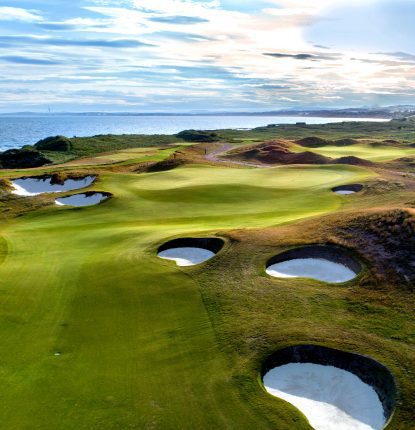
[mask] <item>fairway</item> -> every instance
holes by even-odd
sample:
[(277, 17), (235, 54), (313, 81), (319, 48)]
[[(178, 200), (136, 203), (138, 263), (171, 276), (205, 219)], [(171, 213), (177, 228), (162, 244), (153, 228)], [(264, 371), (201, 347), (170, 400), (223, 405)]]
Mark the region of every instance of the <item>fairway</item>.
[(116, 151), (96, 156), (83, 158), (67, 163), (66, 166), (85, 166), (104, 165), (128, 163), (152, 162), (161, 161), (167, 158), (180, 148), (179, 146), (173, 146), (160, 149), (161, 148), (132, 148), (119, 151)]
[[(343, 199), (330, 191), (333, 186), (372, 178), (373, 174), (364, 169), (345, 166), (261, 169), (238, 169), (198, 166), (190, 166), (167, 172), (145, 174), (104, 174), (93, 188), (112, 193), (114, 197), (99, 206), (79, 209), (52, 206), (12, 220), (3, 226), (1, 233), (7, 243), (8, 253), (0, 268), (1, 313), (0, 317), (1, 363), (0, 419), (7, 430), (36, 429), (201, 429), (274, 429), (265, 413), (249, 404), (239, 392), (232, 377), (230, 356), (218, 346), (211, 319), (202, 300), (201, 287), (192, 269), (183, 270), (155, 256), (158, 245), (175, 236), (237, 228), (270, 226), (334, 211), (341, 207)], [(297, 428), (307, 428), (304, 420)]]

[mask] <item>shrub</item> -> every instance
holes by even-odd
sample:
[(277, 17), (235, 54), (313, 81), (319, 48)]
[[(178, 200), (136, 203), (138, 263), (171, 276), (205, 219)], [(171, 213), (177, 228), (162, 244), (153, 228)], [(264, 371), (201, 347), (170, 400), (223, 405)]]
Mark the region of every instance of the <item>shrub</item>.
[(72, 145), (71, 140), (64, 136), (51, 136), (39, 141), (35, 144), (35, 148), (39, 150), (52, 151), (69, 151), (72, 149)]
[(0, 154), (0, 168), (12, 169), (19, 168), (26, 168), (39, 167), (51, 163), (51, 161), (38, 151), (34, 150), (18, 149), (11, 149)]
[(175, 136), (186, 141), (191, 142), (214, 142), (219, 140), (220, 139), (217, 133), (209, 131), (193, 130), (183, 130)]

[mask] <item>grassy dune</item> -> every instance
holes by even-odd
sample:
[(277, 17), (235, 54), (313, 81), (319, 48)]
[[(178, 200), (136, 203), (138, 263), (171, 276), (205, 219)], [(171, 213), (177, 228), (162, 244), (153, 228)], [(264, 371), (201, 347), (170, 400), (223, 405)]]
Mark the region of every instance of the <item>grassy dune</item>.
[[(74, 209), (51, 206), (8, 221), (1, 229), (0, 255), (8, 253), (0, 268), (0, 316), (1, 360), (0, 421), (7, 430), (66, 429), (272, 429), (277, 422), (280, 429), (309, 429), (307, 422), (293, 407), (270, 399), (263, 392), (254, 374), (247, 382), (256, 396), (247, 397), (241, 389), (245, 383), (234, 377), (233, 357), (223, 346), (225, 338), (215, 326), (215, 311), (208, 307), (199, 268), (182, 270), (170, 262), (158, 259), (155, 254), (157, 246), (173, 236), (251, 227), (264, 227), (334, 212), (342, 206), (343, 198), (331, 193), (331, 186), (370, 179), (374, 174), (364, 169), (344, 166), (262, 169), (240, 169), (191, 166), (167, 172), (141, 175), (113, 173), (103, 174), (94, 188), (114, 193), (114, 198), (97, 207)], [(221, 253), (213, 261), (229, 261), (225, 253)]]
[[(404, 157), (411, 157), (415, 156), (415, 148), (409, 147), (409, 148), (394, 146), (375, 146), (368, 144), (356, 144), (358, 145), (342, 146), (333, 146), (329, 145), (319, 148), (312, 148), (311, 151), (327, 157), (337, 158), (345, 156), (353, 156), (375, 162), (380, 162), (389, 161)], [(301, 147), (300, 151), (304, 151), (307, 148)]]

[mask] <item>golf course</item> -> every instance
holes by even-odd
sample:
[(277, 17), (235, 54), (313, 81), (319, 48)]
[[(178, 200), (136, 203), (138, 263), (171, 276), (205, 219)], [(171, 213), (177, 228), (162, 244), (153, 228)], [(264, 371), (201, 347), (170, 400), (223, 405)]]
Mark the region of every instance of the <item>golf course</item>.
[[(321, 126), (253, 129), (249, 131), (219, 130), (211, 142), (172, 136), (154, 138), (126, 137), (128, 144), (123, 148), (121, 138), (73, 138), (66, 151), (36, 148), (52, 162), (36, 168), (0, 169), (0, 382), (0, 427), (9, 430), (30, 430), (227, 429), (312, 430), (306, 414), (287, 401), (270, 394), (263, 385), (264, 362), (277, 351), (298, 345), (317, 345), (371, 358), (389, 370), (396, 387), (392, 399), (385, 399), (393, 406), (384, 428), (391, 430), (415, 429), (415, 163), (415, 123), (398, 127), (393, 123)], [(267, 263), (282, 252), (306, 245), (330, 246), (344, 250), (360, 265), (352, 279), (338, 284), (302, 277), (274, 277), (267, 274)], [(224, 244), (209, 261), (183, 268), (157, 255), (160, 245), (179, 238), (221, 238)], [(14, 194), (13, 179), (50, 177), (60, 180), (95, 176), (93, 184), (83, 189), (26, 196)], [(331, 160), (353, 156), (362, 161), (289, 164), (256, 158), (264, 146), (283, 139), (285, 151), (296, 155), (304, 150)], [(78, 207), (57, 205), (54, 199), (86, 192), (104, 193), (108, 198), (96, 205)], [(349, 195), (336, 194), (332, 189), (346, 184), (362, 184), (358, 191)], [(314, 148), (301, 146), (301, 139), (309, 136), (327, 140), (326, 144)], [(356, 144), (338, 146), (335, 139), (356, 138)], [(394, 139), (399, 143), (386, 145), (385, 139)]]

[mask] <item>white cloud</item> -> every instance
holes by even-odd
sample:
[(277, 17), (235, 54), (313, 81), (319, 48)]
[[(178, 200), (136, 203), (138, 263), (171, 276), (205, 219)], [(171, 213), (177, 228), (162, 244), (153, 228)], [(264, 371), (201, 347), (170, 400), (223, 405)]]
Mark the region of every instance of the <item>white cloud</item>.
[[(118, 100), (115, 94), (133, 96), (131, 103), (143, 103), (165, 99), (167, 103), (182, 102), (183, 97), (206, 98), (206, 107), (222, 94), (224, 105), (233, 103), (241, 108), (244, 101), (280, 106), (281, 104), (340, 103), (344, 100), (356, 100), (361, 93), (363, 105), (365, 94), (415, 93), (415, 65), (387, 54), (374, 54), (342, 48), (335, 52), (307, 39), (304, 29), (316, 20), (324, 19), (326, 11), (346, 0), (263, 0), (258, 2), (263, 8), (235, 7), (225, 8), (226, 1), (157, 0), (151, 3), (147, 0), (85, 0), (82, 13), (53, 22), (74, 26), (61, 37), (77, 40), (93, 39), (106, 40), (126, 39), (142, 41), (154, 45), (145, 48), (113, 49), (97, 46), (81, 49), (71, 46), (46, 45), (20, 46), (22, 56), (38, 58), (44, 54), (63, 62), (54, 68), (43, 69), (44, 85), (40, 83), (35, 92), (29, 91), (34, 84), (22, 84), (31, 94), (39, 95), (43, 87), (48, 100), (50, 83), (45, 79), (56, 79), (61, 99), (88, 101)], [(23, 9), (1, 7), (0, 19), (41, 22), (39, 13)], [(164, 22), (153, 18), (162, 16), (202, 18), (186, 24)], [(28, 77), (27, 66), (14, 64), (12, 76), (24, 82)], [(0, 64), (0, 76), (10, 73), (10, 64)], [(368, 4), (376, 0), (348, 0), (347, 3)], [(330, 46), (331, 38), (320, 43)], [(275, 53), (274, 57), (262, 54)], [(184, 67), (192, 70), (183, 72)], [(90, 94), (96, 92), (96, 98)]]
[(34, 22), (41, 21), (42, 17), (36, 12), (20, 8), (10, 7), (0, 7), (0, 21), (13, 21)]

